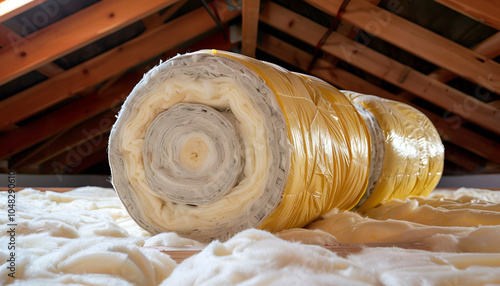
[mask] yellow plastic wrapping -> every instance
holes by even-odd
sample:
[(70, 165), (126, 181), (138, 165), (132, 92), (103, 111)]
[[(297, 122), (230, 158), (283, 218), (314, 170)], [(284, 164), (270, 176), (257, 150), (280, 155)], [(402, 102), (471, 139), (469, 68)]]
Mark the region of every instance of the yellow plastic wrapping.
[(335, 88), (314, 77), (291, 72), (276, 66), (240, 55), (217, 51), (217, 55), (227, 56), (238, 60), (256, 72), (273, 90), (286, 118), (288, 138), (291, 145), (291, 168), (281, 202), (276, 209), (259, 227), (271, 231), (275, 231), (303, 226), (334, 208), (351, 209), (358, 201), (363, 194), (367, 184), (370, 159), (369, 137), (367, 127), (351, 101)]
[[(290, 72), (278, 66), (229, 52), (206, 50), (173, 58), (150, 71), (126, 100), (111, 134), (109, 153), (114, 187), (132, 217), (143, 227), (153, 233), (171, 231), (200, 240), (225, 239), (245, 228), (256, 227), (275, 232), (286, 229), (304, 226), (334, 208), (349, 210), (356, 206), (363, 210), (394, 198), (428, 194), (439, 181), (443, 164), (443, 147), (435, 129), (427, 118), (416, 110), (403, 104), (374, 97), (340, 91), (321, 80), (311, 76)], [(203, 170), (206, 158), (226, 168), (218, 171)], [(220, 163), (213, 157), (214, 151), (224, 157)], [(209, 138), (214, 131), (218, 135)]]
[(444, 164), (444, 149), (437, 131), (430, 120), (422, 113), (414, 108), (403, 103), (348, 91), (343, 91), (352, 101), (360, 104), (371, 112), (377, 119), (382, 129), (384, 135), (385, 151), (382, 173), (373, 192), (365, 203), (358, 210), (363, 211), (395, 198), (401, 199), (411, 196), (426, 196), (435, 188), (441, 177)]

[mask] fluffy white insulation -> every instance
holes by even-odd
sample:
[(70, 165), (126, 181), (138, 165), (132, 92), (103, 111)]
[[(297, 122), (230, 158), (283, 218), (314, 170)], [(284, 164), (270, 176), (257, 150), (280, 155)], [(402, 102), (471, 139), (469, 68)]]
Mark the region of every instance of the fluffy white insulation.
[(371, 210), (362, 215), (349, 211), (341, 212), (335, 210), (309, 225), (307, 229), (287, 230), (275, 235), (264, 231), (253, 229), (242, 231), (225, 242), (213, 241), (200, 252), (178, 264), (167, 254), (146, 246), (180, 247), (204, 247), (199, 242), (179, 237), (174, 233), (163, 233), (152, 237), (131, 219), (113, 190), (93, 187), (86, 187), (63, 193), (25, 189), (16, 194), (15, 278), (9, 277), (8, 261), (12, 251), (7, 248), (10, 238), (7, 211), (7, 192), (0, 192), (0, 206), (3, 210), (0, 243), (0, 285), (450, 285), (500, 285), (500, 192), (472, 189), (461, 189), (457, 191), (435, 191), (427, 198), (416, 197), (403, 201), (395, 200)]

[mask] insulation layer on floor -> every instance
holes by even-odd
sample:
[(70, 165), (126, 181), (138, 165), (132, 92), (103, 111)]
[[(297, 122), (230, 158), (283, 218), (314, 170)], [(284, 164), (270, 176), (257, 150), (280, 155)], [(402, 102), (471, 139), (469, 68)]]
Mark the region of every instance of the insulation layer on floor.
[[(1, 216), (0, 259), (4, 263), (0, 269), (0, 285), (182, 285), (489, 285), (500, 284), (500, 192), (475, 189), (460, 189), (456, 191), (434, 190), (430, 196), (390, 201), (361, 215), (355, 212), (334, 210), (303, 229), (289, 230), (276, 234), (254, 229), (244, 230), (225, 242), (214, 241), (206, 245), (190, 239), (182, 238), (174, 233), (163, 233), (153, 236), (140, 228), (130, 217), (113, 190), (94, 187), (85, 187), (62, 193), (26, 189), (16, 193), (16, 210), (13, 222), (8, 220), (8, 192), (0, 192), (0, 207), (5, 215)], [(179, 263), (157, 248), (174, 248), (197, 249), (202, 250)], [(12, 227), (15, 231), (14, 249), (8, 250)], [(15, 269), (8, 268), (12, 251), (15, 258)], [(16, 278), (9, 277), (12, 269)]]

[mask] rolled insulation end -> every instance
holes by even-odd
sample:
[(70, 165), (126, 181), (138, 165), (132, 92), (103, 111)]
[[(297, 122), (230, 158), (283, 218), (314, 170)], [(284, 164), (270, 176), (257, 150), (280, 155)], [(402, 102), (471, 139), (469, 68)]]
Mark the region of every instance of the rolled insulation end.
[(360, 207), (359, 211), (364, 211), (393, 199), (403, 199), (410, 196), (427, 196), (437, 185), (442, 175), (444, 164), (444, 147), (436, 129), (428, 117), (416, 109), (406, 104), (369, 95), (360, 94), (350, 91), (342, 91), (346, 96), (356, 103), (361, 105), (372, 113), (379, 124), (383, 134), (384, 142), (384, 149), (383, 164), (378, 181), (367, 201)]
[[(435, 160), (442, 159), (442, 144), (431, 124), (412, 112), (418, 112), (399, 103), (384, 103), (417, 123), (426, 123), (414, 134), (397, 131), (401, 144), (391, 144), (386, 141), (394, 137), (388, 128), (405, 128), (412, 125), (395, 126), (385, 122), (390, 120), (383, 110), (374, 110), (370, 101), (362, 96), (339, 91), (332, 86), (314, 77), (290, 72), (278, 66), (236, 54), (213, 50), (206, 50), (174, 57), (149, 71), (133, 90), (125, 102), (110, 135), (109, 154), (113, 186), (131, 216), (139, 225), (153, 234), (170, 231), (201, 241), (224, 240), (246, 228), (260, 228), (273, 231), (304, 226), (334, 208), (351, 209), (361, 201), (366, 201), (361, 207), (375, 205), (393, 197), (424, 193), (439, 180), (440, 173), (433, 173), (439, 165)], [(392, 170), (387, 156), (403, 155), (408, 134), (411, 152), (422, 151), (415, 156), (401, 156), (397, 159), (420, 160), (409, 164), (400, 172)], [(416, 179), (400, 180), (389, 179), (395, 175), (407, 175)], [(393, 182), (390, 196), (383, 193), (389, 182)], [(393, 152), (387, 148), (400, 148)]]

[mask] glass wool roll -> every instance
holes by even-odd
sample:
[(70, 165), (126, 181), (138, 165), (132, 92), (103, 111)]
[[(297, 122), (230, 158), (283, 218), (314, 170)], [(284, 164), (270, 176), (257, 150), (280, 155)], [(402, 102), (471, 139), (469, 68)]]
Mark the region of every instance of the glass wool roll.
[[(169, 231), (200, 241), (225, 240), (246, 228), (262, 228), (273, 232), (296, 227), (302, 227), (334, 208), (344, 209), (373, 207), (390, 199), (425, 194), (434, 188), (441, 176), (444, 150), (436, 130), (422, 113), (406, 105), (346, 91), (342, 92), (321, 80), (311, 76), (290, 72), (278, 66), (233, 53), (213, 50), (204, 50), (174, 57), (150, 70), (136, 86), (124, 103), (110, 135), (109, 156), (113, 185), (129, 214), (142, 227), (153, 234)], [(403, 169), (394, 160), (409, 160)], [(420, 130), (412, 132), (404, 129), (418, 125)], [(393, 179), (398, 176), (411, 178), (405, 180)], [(382, 101), (382, 108), (374, 102)]]

